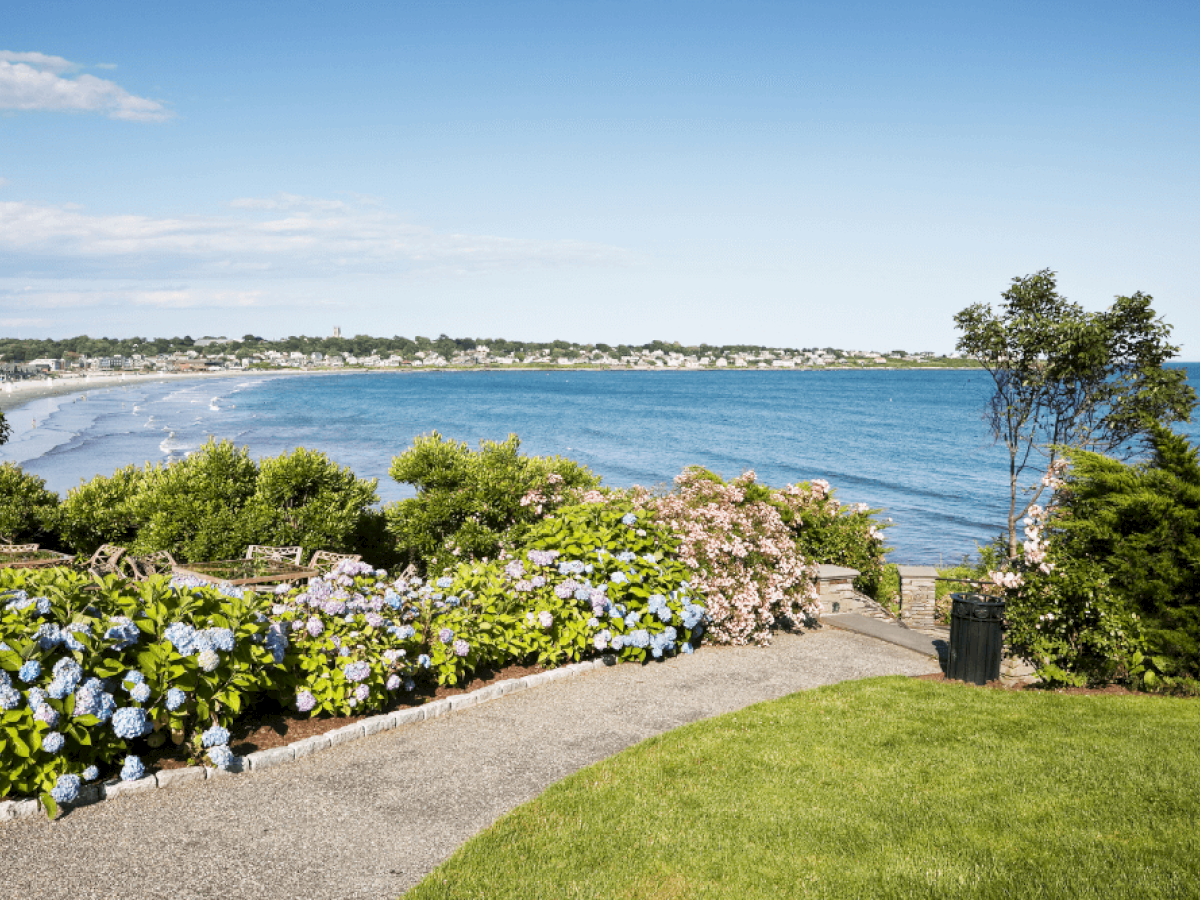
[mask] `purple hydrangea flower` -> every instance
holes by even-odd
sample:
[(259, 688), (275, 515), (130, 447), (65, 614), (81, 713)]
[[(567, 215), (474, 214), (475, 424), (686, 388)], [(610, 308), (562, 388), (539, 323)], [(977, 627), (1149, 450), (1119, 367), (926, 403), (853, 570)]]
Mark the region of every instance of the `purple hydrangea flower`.
[(538, 612), (538, 620), (542, 628), (550, 628), (553, 624), (554, 619), (552, 613), (546, 610)]
[(306, 628), (309, 634), (314, 638), (320, 636), (323, 632), (325, 628), (323, 621), (319, 618), (314, 616), (309, 618), (306, 624)]
[(450, 644), (454, 639), (454, 632), (448, 628), (442, 628), (438, 634), (439, 641), (443, 644)]
[(59, 713), (51, 706), (47, 703), (42, 703), (35, 709), (34, 716), (34, 720), (47, 724), (50, 728), (54, 728), (57, 724), (59, 719)]
[(520, 579), (524, 574), (524, 565), (522, 561), (518, 559), (514, 559), (505, 566), (505, 574), (512, 579)]
[(364, 684), (359, 684), (355, 690), (355, 698), (361, 702), (365, 702), (370, 696), (370, 687)]
[(351, 682), (361, 682), (365, 680), (369, 677), (371, 672), (370, 665), (364, 661), (357, 661), (348, 664), (343, 667), (343, 673), (346, 679)]
[(302, 690), (297, 693), (296, 702), (297, 709), (301, 712), (310, 712), (316, 705), (316, 699), (314, 695), (307, 690)]
[(459, 639), (453, 642), (453, 650), (456, 655), (460, 657), (465, 657), (468, 653), (470, 648), (468, 643), (465, 640)]
[(388, 677), (386, 684), (386, 689), (389, 691), (396, 691), (401, 685), (401, 680), (400, 676), (396, 674), (393, 674)]

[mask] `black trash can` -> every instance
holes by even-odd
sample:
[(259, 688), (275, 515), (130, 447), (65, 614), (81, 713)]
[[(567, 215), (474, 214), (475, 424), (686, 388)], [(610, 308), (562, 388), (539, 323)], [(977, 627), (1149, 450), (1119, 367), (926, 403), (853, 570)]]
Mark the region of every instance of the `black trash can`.
[(990, 600), (980, 594), (951, 594), (952, 600), (949, 659), (945, 677), (981, 685), (999, 678), (1002, 655), (1005, 602)]

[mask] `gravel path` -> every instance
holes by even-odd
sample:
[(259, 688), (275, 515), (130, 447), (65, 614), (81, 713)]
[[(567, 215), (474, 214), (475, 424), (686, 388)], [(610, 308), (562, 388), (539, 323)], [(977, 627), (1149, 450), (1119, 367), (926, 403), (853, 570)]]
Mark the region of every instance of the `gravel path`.
[(939, 671), (936, 661), (906, 649), (852, 633), (828, 630), (803, 634), (780, 634), (770, 648), (711, 648), (659, 664), (606, 667), (428, 721), (384, 732), (269, 770), (126, 796), (74, 811), (52, 823), (39, 816), (0, 824), (0, 896), (7, 898), (104, 898), (201, 898), (391, 900), (418, 881), (470, 837), (561, 778), (644, 739), (694, 721), (820, 685), (885, 674), (916, 675)]

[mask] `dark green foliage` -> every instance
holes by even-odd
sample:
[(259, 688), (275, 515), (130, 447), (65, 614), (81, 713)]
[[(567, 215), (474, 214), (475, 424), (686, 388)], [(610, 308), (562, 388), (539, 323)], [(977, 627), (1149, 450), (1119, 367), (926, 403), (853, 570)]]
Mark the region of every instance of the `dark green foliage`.
[(229, 441), (211, 441), (194, 454), (173, 464), (119, 469), (112, 477), (98, 477), (71, 491), (62, 505), (59, 528), (63, 541), (77, 553), (90, 554), (103, 543), (118, 544), (138, 553), (168, 550), (181, 562), (239, 558), (249, 544), (300, 545), (307, 554), (316, 549), (359, 552), (363, 543), (382, 552), (382, 525), (374, 481), (361, 480), (320, 453), (300, 448), (290, 454), (257, 462)]
[(11, 434), (11, 427), (7, 422), (3, 412), (0, 412), (0, 446), (7, 442)]
[[(298, 448), (289, 454), (261, 460), (253, 492), (247, 504), (241, 530), (250, 543), (303, 547), (306, 555), (318, 549), (345, 552), (355, 550), (374, 528), (378, 515), (370, 512), (379, 502), (375, 480), (358, 479), (349, 468), (337, 465), (320, 452)], [(377, 555), (367, 555), (371, 562), (382, 565), (384, 561)]]
[(525, 529), (565, 501), (573, 490), (597, 487), (600, 479), (584, 466), (563, 457), (532, 457), (519, 454), (520, 440), (514, 433), (504, 441), (483, 441), (478, 451), (472, 451), (465, 442), (444, 439), (437, 431), (417, 438), (410, 449), (394, 458), (388, 473), (398, 482), (413, 484), (418, 496), (393, 503), (386, 508), (388, 528), (404, 561), (427, 567), (429, 572), (439, 572), (462, 561), (497, 557), (502, 541), (518, 542)]
[(0, 465), (0, 537), (6, 538), (14, 543), (40, 543), (45, 546), (54, 543), (53, 532), (58, 512), (59, 496), (45, 488), (44, 480), (32, 474), (24, 472), (16, 463), (7, 462)]
[(1060, 508), (1053, 521), (1055, 545), (1061, 554), (1080, 559), (1093, 559), (1104, 569), (1114, 592), (1140, 614), (1152, 661), (1163, 674), (1200, 677), (1200, 455), (1187, 439), (1159, 426), (1152, 431), (1154, 456), (1141, 464), (1129, 465), (1094, 453), (1074, 452), (1066, 488), (1059, 493)]

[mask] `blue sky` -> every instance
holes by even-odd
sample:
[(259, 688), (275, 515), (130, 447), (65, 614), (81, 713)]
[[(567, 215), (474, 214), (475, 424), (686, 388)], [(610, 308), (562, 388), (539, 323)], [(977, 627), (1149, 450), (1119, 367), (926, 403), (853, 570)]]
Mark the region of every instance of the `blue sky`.
[(0, 36), (0, 333), (21, 336), (330, 333), (502, 336), (529, 340), (735, 342), (873, 349), (950, 350), (954, 342), (953, 313), (975, 301), (995, 301), (1013, 276), (1052, 267), (1064, 294), (1094, 310), (1138, 289), (1151, 294), (1187, 358), (1200, 358), (1200, 175), (1200, 7), (1193, 3), (374, 3), (67, 3), (6, 5)]

